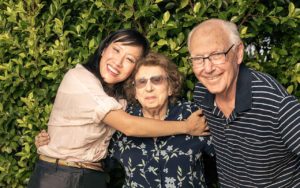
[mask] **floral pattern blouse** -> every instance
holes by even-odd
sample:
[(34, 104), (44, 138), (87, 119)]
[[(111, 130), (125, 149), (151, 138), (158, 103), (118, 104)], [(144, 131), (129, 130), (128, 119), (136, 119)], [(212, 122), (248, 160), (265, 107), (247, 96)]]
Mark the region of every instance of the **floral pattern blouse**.
[[(110, 156), (119, 160), (123, 165), (125, 169), (125, 182), (122, 188), (173, 188), (206, 187), (203, 174), (202, 153), (204, 152), (211, 156), (215, 154), (212, 146), (210, 137), (201, 137), (186, 135), (169, 136), (154, 138), (146, 138), (130, 137), (126, 136), (120, 132), (116, 132), (113, 136), (109, 150)], [(184, 120), (194, 111), (198, 109), (196, 105), (190, 102), (182, 102), (180, 101), (174, 104), (169, 104), (167, 114), (165, 120)], [(137, 116), (143, 116), (140, 106), (129, 105), (127, 109), (127, 113)]]

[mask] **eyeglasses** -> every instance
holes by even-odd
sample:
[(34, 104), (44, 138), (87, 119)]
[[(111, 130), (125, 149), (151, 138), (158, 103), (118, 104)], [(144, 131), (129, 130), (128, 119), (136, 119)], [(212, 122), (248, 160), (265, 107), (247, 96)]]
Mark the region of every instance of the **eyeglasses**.
[(208, 59), (211, 63), (215, 65), (224, 64), (225, 62), (226, 56), (233, 47), (234, 45), (235, 44), (231, 45), (229, 49), (225, 52), (221, 52), (210, 54), (209, 56), (205, 57), (201, 56), (189, 57), (188, 59), (192, 62), (193, 66), (199, 67), (203, 67), (204, 65), (205, 59)]
[(149, 79), (150, 81), (153, 85), (161, 85), (163, 82), (164, 81), (168, 79), (168, 77), (160, 75), (157, 76), (153, 76), (148, 79), (144, 78), (141, 78), (134, 81), (133, 84), (135, 87), (141, 89), (139, 88), (144, 88), (147, 84)]

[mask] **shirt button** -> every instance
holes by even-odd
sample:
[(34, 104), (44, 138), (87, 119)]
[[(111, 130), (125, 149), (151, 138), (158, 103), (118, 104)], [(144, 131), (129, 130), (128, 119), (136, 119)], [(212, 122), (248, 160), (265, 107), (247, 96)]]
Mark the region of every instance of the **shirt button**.
[(225, 129), (229, 129), (230, 125), (228, 124), (226, 124), (225, 127)]

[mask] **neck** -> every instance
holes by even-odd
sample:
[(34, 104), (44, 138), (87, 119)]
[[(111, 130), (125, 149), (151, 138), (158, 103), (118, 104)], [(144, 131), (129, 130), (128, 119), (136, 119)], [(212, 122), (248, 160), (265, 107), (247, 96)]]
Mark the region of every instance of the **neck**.
[(149, 118), (155, 119), (164, 120), (167, 113), (167, 109), (168, 105), (166, 103), (165, 105), (159, 108), (146, 108), (144, 107), (142, 108), (143, 116)]
[(235, 99), (236, 93), (237, 77), (234, 82), (233, 82), (231, 87), (223, 93), (221, 94), (216, 94), (215, 97), (215, 102), (218, 107), (223, 113), (227, 118), (228, 118), (234, 109), (235, 107)]

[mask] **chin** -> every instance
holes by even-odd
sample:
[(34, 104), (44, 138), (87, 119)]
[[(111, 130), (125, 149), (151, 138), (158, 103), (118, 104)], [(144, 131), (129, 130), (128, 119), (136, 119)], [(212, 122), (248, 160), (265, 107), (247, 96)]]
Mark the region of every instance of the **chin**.
[(223, 91), (219, 88), (217, 88), (207, 87), (208, 91), (212, 94), (218, 94), (222, 92)]

